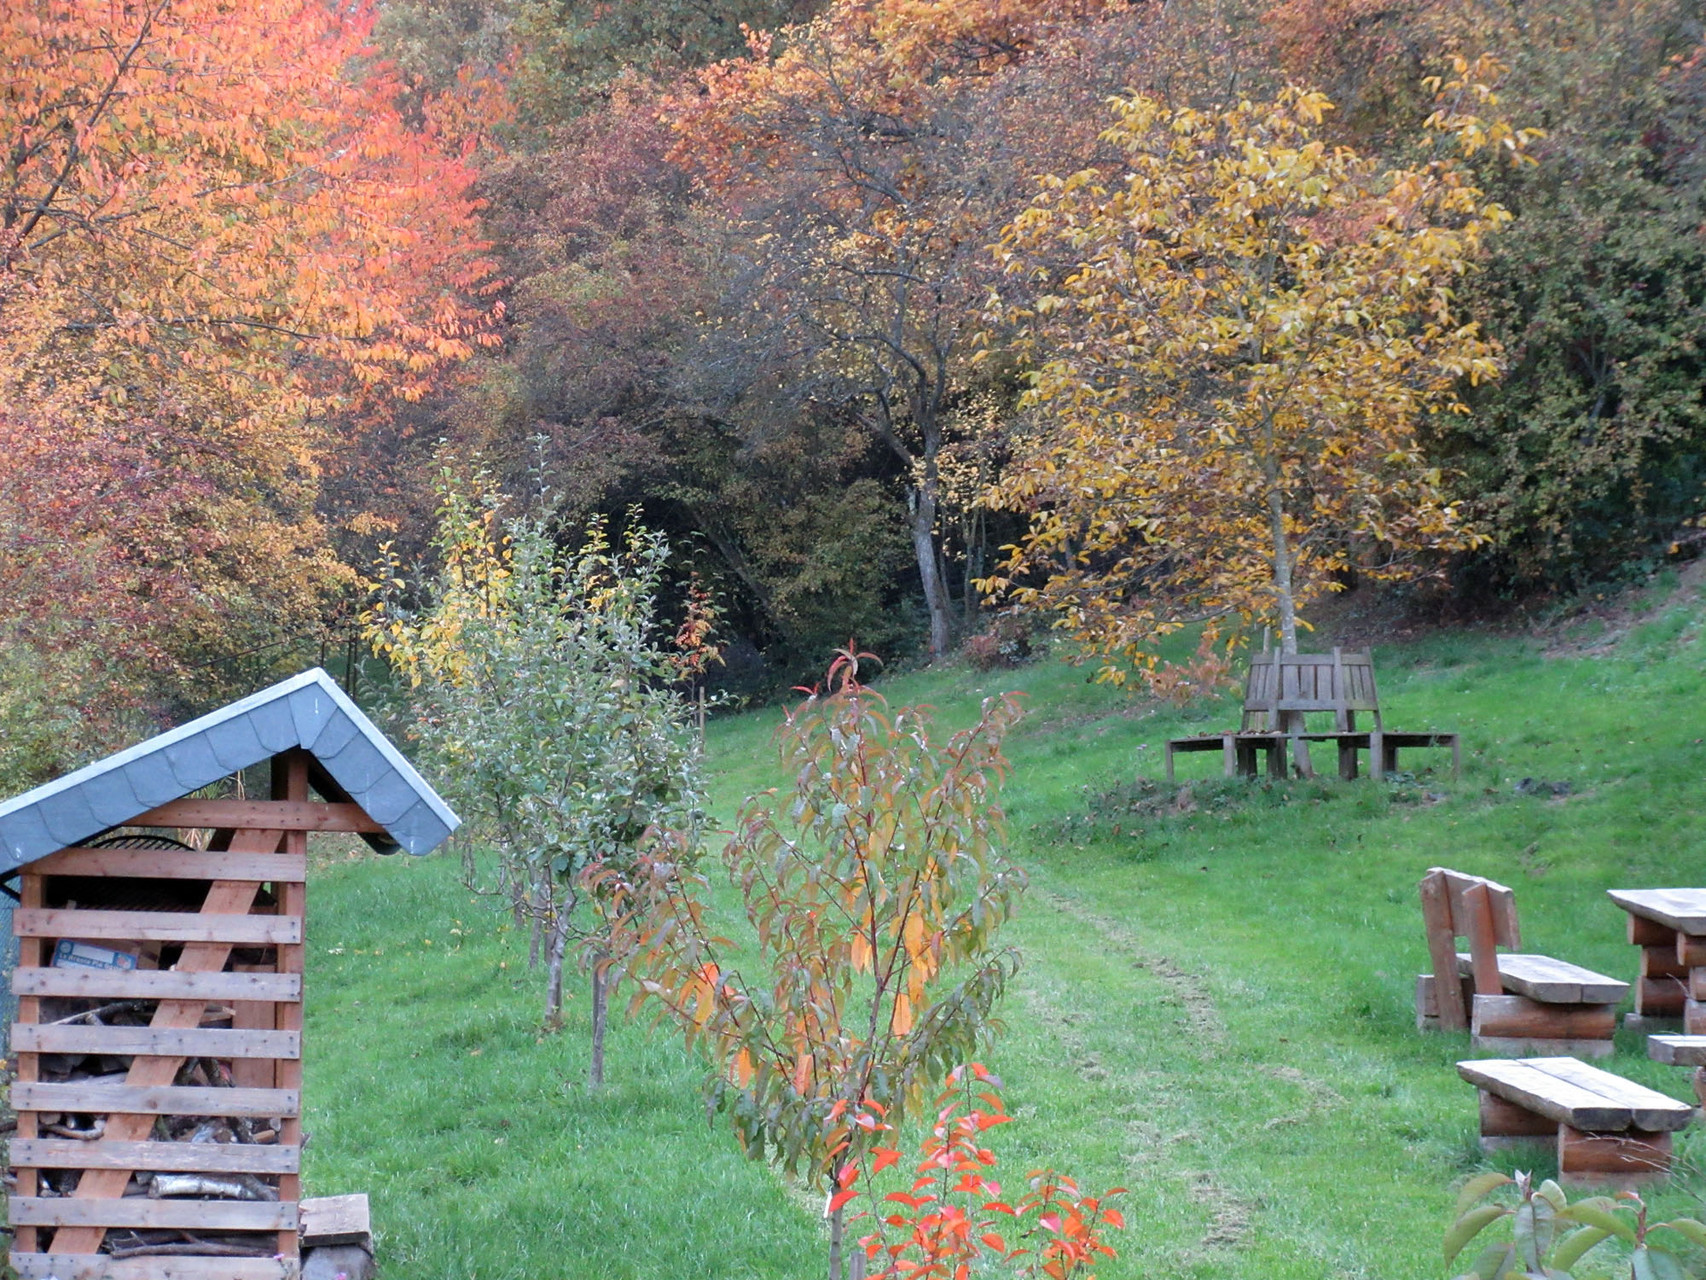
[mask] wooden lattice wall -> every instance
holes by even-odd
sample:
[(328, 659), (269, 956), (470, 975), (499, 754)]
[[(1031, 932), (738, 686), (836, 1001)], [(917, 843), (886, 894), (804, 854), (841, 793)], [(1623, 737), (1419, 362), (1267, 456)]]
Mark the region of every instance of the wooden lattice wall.
[[(15, 1167), (13, 1266), (24, 1280), (283, 1280), (299, 1275), (297, 1235), (301, 1141), (301, 1045), (307, 831), (378, 829), (356, 806), (308, 800), (308, 754), (297, 749), (273, 758), (274, 799), (267, 801), (177, 801), (139, 816), (133, 826), (213, 828), (209, 849), (67, 848), (24, 867), (14, 925), (21, 943), (15, 986), (20, 1005), (11, 1045), (17, 1057)], [(53, 968), (52, 948), (62, 939), (159, 955), (157, 969)]]

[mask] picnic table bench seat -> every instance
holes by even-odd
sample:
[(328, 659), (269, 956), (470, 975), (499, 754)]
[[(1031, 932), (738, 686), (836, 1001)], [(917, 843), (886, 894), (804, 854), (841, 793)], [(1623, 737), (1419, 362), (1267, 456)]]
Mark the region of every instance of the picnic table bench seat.
[(1642, 1181), (1664, 1176), (1671, 1170), (1672, 1133), (1690, 1124), (1696, 1108), (1568, 1056), (1517, 1059), (1484, 1059), (1461, 1061), (1457, 1065), (1460, 1076), (1480, 1090), (1480, 1132), (1483, 1151), (1538, 1139), (1556, 1140), (1560, 1177), (1575, 1180)]
[(1693, 1067), (1692, 1082), (1697, 1098), (1706, 1106), (1706, 1035), (1679, 1035), (1655, 1034), (1648, 1037), (1647, 1041), (1649, 1058), (1667, 1064)]
[(1275, 732), (1241, 730), (1188, 736), (1169, 740), (1165, 746), (1165, 765), (1167, 782), (1175, 782), (1174, 754), (1219, 751), (1223, 757), (1223, 772), (1226, 777), (1254, 777), (1257, 772), (1256, 758), (1258, 751), (1266, 756), (1266, 771), (1271, 777), (1286, 777), (1283, 752), (1287, 741), (1286, 735)]
[[(1273, 777), (1286, 777), (1285, 753), (1289, 747), (1301, 773), (1310, 773), (1306, 743), (1333, 743), (1337, 749), (1339, 776), (1349, 781), (1359, 776), (1358, 752), (1368, 751), (1370, 770), (1376, 777), (1396, 771), (1399, 748), (1448, 747), (1452, 752), (1453, 776), (1460, 771), (1460, 745), (1457, 733), (1388, 731), (1383, 726), (1370, 654), (1366, 651), (1347, 653), (1336, 647), (1330, 654), (1282, 654), (1276, 651), (1253, 656), (1247, 673), (1240, 728), (1235, 731), (1191, 735), (1169, 740), (1164, 748), (1167, 781), (1173, 782), (1175, 754), (1220, 751), (1225, 776), (1256, 776), (1258, 754), (1265, 755), (1267, 772)], [(1306, 717), (1313, 713), (1331, 713), (1333, 729), (1308, 731)], [(1373, 726), (1358, 731), (1357, 713), (1369, 714)]]
[[(1497, 968), (1504, 991), (1543, 1003), (1600, 1005), (1617, 1003), (1628, 993), (1629, 983), (1574, 964), (1543, 955), (1522, 953), (1499, 953), (1496, 957)], [(1473, 956), (1467, 952), (1458, 952), (1457, 956), (1459, 975), (1473, 977)]]
[[(1513, 890), (1487, 879), (1435, 866), (1419, 882), (1425, 929), (1434, 972), (1417, 977), (1417, 1027), (1470, 1030), (1474, 1047), (1503, 1052), (1539, 1052), (1604, 1057), (1614, 1052), (1615, 1009), (1628, 991), (1629, 983), (1552, 957), (1522, 951)], [(1459, 936), (1470, 940), (1468, 953), (1455, 949)], [(1454, 980), (1442, 984), (1435, 975), (1448, 972)]]

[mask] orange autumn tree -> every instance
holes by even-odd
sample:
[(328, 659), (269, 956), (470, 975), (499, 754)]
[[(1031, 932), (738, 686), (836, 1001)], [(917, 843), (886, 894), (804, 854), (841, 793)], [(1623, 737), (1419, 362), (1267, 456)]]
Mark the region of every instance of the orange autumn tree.
[[(0, 118), (0, 584), (15, 607), (0, 636), (0, 667), (36, 672), (49, 699), (135, 699), (139, 682), (169, 691), (169, 672), (192, 658), (274, 642), (313, 619), (342, 576), (314, 508), (328, 416), (358, 398), (419, 397), (439, 372), (490, 340), (489, 263), (475, 233), (467, 112), (445, 103), (406, 123), (393, 76), (367, 56), (370, 5), (332, 6), (313, 0), (28, 0), (0, 12), (0, 52), (8, 71)], [(106, 692), (64, 683), (92, 652), (108, 670)]]
[(987, 245), (1016, 206), (1026, 174), (991, 130), (999, 99), (992, 85), (1063, 36), (1089, 28), (1114, 5), (1098, 0), (838, 0), (815, 21), (752, 37), (749, 56), (719, 63), (702, 73), (699, 93), (679, 96), (667, 108), (678, 138), (673, 157), (699, 175), (721, 204), (736, 255), (752, 266), (737, 279), (703, 362), (719, 370), (740, 369), (732, 380), (745, 387), (784, 386), (806, 407), (864, 431), (904, 469), (908, 528), (930, 624), (930, 650), (939, 656), (951, 646), (953, 616), (940, 533), (943, 499), (941, 455), (968, 387), (969, 333), (988, 281)]
[(1478, 115), (1497, 100), (1487, 84), (1497, 65), (1459, 66), (1427, 128), (1448, 144), (1438, 160), (1397, 171), (1319, 137), (1327, 99), (1302, 89), (1213, 111), (1174, 109), (1147, 95), (1118, 100), (1107, 139), (1124, 153), (1118, 178), (1093, 170), (1047, 180), (1035, 203), (1004, 234), (999, 253), (1006, 269), (1030, 280), (1032, 295), (1003, 313), (1036, 361), (1026, 402), (1038, 411), (1039, 426), (992, 496), (1001, 505), (1031, 513), (1031, 527), (991, 585), (1030, 607), (1049, 611), (1103, 662), (1103, 677), (1122, 682), (1132, 668), (1152, 675), (1160, 639), (1194, 622), (1225, 638), (1232, 624), (1275, 626), (1283, 651), (1296, 652), (1301, 611), (1351, 571), (1379, 581), (1414, 575), (1418, 552), (1463, 546), (1474, 537), (1442, 494), (1440, 472), (1424, 458), (1416, 433), (1427, 414), (1464, 412), (1457, 389), (1498, 374), (1497, 348), (1457, 311), (1453, 290), (1509, 214), (1475, 187), (1456, 155), (1494, 145), (1519, 158), (1531, 135)]

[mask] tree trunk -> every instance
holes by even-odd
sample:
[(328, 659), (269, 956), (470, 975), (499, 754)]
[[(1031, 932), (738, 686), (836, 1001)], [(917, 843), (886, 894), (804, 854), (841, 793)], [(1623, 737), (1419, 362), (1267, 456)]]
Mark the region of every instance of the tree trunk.
[(595, 1090), (602, 1088), (604, 1081), (604, 1055), (608, 997), (608, 977), (601, 965), (606, 957), (599, 951), (592, 957), (591, 980), (592, 1018), (591, 1051), (588, 1075), (588, 1087)]
[(952, 608), (945, 581), (939, 569), (935, 535), (937, 508), (934, 478), (932, 474), (909, 494), (909, 511), (911, 518), (911, 535), (930, 621), (930, 652), (932, 659), (944, 656), (951, 647)]
[[(828, 1280), (843, 1280), (843, 1260), (844, 1206), (833, 1210), (830, 1215), (830, 1240)], [(840, 1165), (833, 1170), (830, 1184), (832, 1189), (839, 1188)]]
[(962, 605), (964, 634), (970, 634), (975, 629), (979, 607), (978, 593), (974, 583), (984, 576), (984, 523), (981, 510), (977, 510), (966, 523), (965, 536), (965, 564)]
[[(1293, 582), (1293, 559), (1285, 526), (1283, 496), (1280, 491), (1277, 461), (1270, 463), (1268, 501), (1273, 549), (1273, 583), (1278, 613), (1280, 653), (1286, 655), (1297, 655), (1297, 622)], [(1302, 777), (1314, 776), (1307, 743), (1299, 738), (1294, 740), (1292, 745), (1293, 763)], [(1287, 732), (1304, 730), (1303, 712), (1284, 712), (1275, 728)]]
[(567, 911), (557, 910), (551, 921), (548, 952), (548, 973), (545, 1012), (545, 1024), (552, 1030), (560, 1029), (563, 1021), (563, 967), (569, 932)]
[(1270, 480), (1268, 500), (1273, 548), (1273, 584), (1278, 612), (1280, 650), (1282, 654), (1293, 655), (1297, 653), (1297, 624), (1293, 586), (1293, 564), (1284, 518), (1283, 495), (1279, 492), (1277, 475)]

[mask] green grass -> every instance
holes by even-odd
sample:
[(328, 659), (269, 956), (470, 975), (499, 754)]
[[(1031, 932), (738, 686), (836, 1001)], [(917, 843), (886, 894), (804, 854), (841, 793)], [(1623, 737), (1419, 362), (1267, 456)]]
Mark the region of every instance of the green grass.
[[(1657, 599), (1616, 647), (1587, 657), (1545, 658), (1534, 642), (1459, 632), (1375, 655), (1391, 728), (1453, 727), (1464, 733), (1464, 777), (1452, 783), (1442, 753), (1404, 758), (1436, 770), (1391, 783), (1226, 784), (1209, 776), (1218, 758), (1183, 757), (1180, 772), (1196, 775), (1185, 801), (1133, 777), (1160, 774), (1160, 743), (1183, 730), (1234, 722), (1235, 702), (1158, 711), (1085, 681), (1086, 671), (1047, 661), (1009, 673), (931, 670), (884, 683), (890, 701), (934, 703), (948, 726), (968, 722), (982, 693), (1022, 689), (1032, 709), (1008, 742), (1015, 771), (1006, 792), (1012, 849), (1033, 882), (1010, 933), (1025, 961), (1002, 1010), (1007, 1030), (986, 1054), (1021, 1121), (994, 1136), (1009, 1176), (1047, 1161), (1093, 1187), (1128, 1186), (1130, 1227), (1102, 1276), (1296, 1280), (1444, 1276), (1438, 1248), (1454, 1184), (1478, 1167), (1474, 1093), (1453, 1071), (1468, 1039), (1413, 1029), (1413, 975), (1427, 966), (1414, 885), (1428, 865), (1446, 864), (1515, 886), (1527, 947), (1626, 977), (1636, 962), (1606, 888), (1706, 883), (1706, 706), (1700, 600), (1683, 590)], [(810, 1277), (821, 1274), (819, 1225), (808, 1202), (765, 1169), (742, 1161), (723, 1123), (706, 1123), (695, 1066), (668, 1034), (620, 1022), (612, 1029), (610, 1086), (601, 1097), (584, 1091), (585, 998), (577, 994), (562, 1036), (538, 1034), (539, 976), (526, 971), (526, 938), (459, 886), (455, 861), (362, 858), (322, 866), (313, 884), (307, 1074), (311, 1192), (369, 1191), (387, 1273), (396, 1280), (496, 1280), (500, 1277)], [(778, 782), (769, 740), (778, 715), (761, 712), (713, 723), (709, 745), (722, 819), (747, 793)], [(1681, 1143), (1683, 1173), (1655, 1197), (1662, 1212), (1706, 1210), (1706, 1133)], [(1686, 1073), (1647, 1062), (1639, 1038), (1622, 1032), (1612, 1070), (1687, 1099)], [(1563, 801), (1515, 794), (1524, 776), (1572, 784)]]

